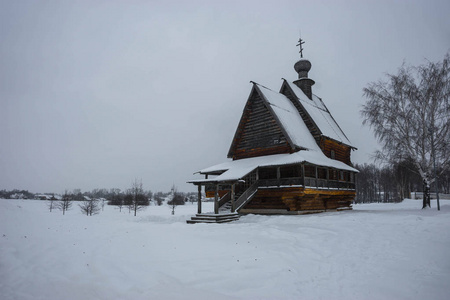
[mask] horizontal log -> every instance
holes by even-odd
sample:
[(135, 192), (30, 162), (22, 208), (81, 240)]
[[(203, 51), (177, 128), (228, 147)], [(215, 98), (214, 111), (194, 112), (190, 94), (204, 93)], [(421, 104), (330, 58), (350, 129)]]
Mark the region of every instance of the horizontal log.
[(351, 191), (325, 191), (300, 187), (296, 187), (294, 188), (275, 188), (259, 189), (257, 193), (251, 201), (242, 209), (255, 210), (262, 210), (285, 209), (289, 211), (311, 211), (318, 210), (320, 211), (330, 209), (335, 210), (339, 208), (351, 208), (351, 204), (354, 197), (355, 193)]

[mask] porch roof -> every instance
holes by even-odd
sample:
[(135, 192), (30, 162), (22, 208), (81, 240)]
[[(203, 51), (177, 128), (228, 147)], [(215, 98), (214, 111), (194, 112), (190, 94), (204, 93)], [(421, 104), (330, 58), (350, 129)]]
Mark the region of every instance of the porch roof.
[(318, 151), (300, 151), (290, 154), (279, 154), (236, 160), (232, 160), (203, 169), (197, 172), (201, 174), (216, 174), (219, 172), (224, 172), (215, 178), (206, 179), (202, 179), (187, 181), (190, 183), (196, 184), (205, 183), (230, 182), (234, 182), (238, 181), (257, 168), (260, 167), (279, 166), (302, 163), (309, 163), (319, 166), (354, 172), (358, 172), (358, 170), (347, 165), (342, 162), (328, 158), (322, 153)]

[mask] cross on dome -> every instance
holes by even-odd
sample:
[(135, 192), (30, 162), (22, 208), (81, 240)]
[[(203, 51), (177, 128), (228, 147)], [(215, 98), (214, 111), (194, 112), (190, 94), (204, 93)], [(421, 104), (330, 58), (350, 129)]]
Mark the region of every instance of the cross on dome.
[(303, 49), (302, 45), (306, 42), (304, 41), (300, 38), (299, 39), (298, 44), (295, 46), (299, 46), (300, 48), (299, 52), (301, 56), (302, 59), (303, 57)]

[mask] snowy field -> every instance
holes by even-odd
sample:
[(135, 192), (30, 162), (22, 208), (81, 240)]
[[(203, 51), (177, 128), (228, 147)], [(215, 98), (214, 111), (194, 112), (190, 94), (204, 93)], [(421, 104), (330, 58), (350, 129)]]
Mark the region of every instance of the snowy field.
[[(193, 299), (449, 299), (450, 295), (450, 201), (442, 201), (440, 213), (433, 202), (433, 209), (421, 210), (421, 201), (407, 200), (399, 204), (367, 204), (354, 206), (354, 210), (301, 216), (244, 216), (237, 222), (225, 224), (186, 224), (185, 220), (196, 212), (196, 204), (177, 208), (175, 216), (171, 215), (169, 207), (150, 206), (136, 217), (108, 206), (98, 215), (90, 217), (82, 215), (76, 204), (64, 217), (60, 211), (49, 212), (44, 200), (0, 200), (0, 299)], [(204, 209), (212, 208), (210, 203), (204, 203)]]

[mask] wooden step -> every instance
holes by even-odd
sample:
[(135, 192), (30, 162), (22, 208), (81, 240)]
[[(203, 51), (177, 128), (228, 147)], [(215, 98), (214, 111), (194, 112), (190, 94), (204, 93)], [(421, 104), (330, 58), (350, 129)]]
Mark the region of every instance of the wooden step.
[(236, 213), (220, 214), (215, 214), (208, 213), (204, 214), (197, 214), (189, 220), (185, 221), (189, 224), (202, 223), (221, 223), (230, 222), (234, 221), (239, 220), (240, 215)]

